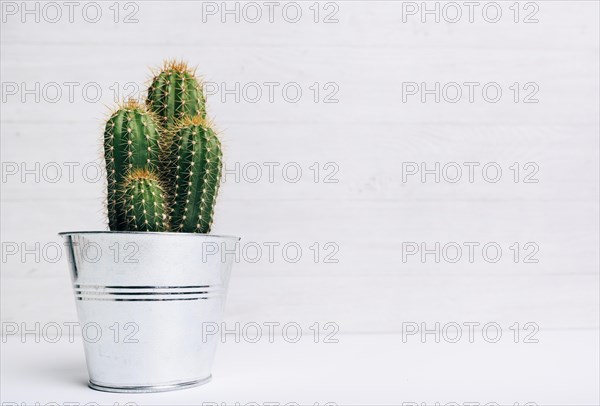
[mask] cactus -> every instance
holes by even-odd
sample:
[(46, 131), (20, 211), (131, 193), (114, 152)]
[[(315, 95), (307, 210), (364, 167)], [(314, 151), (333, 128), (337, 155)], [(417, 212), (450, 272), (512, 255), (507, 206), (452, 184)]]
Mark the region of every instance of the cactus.
[(196, 78), (194, 70), (190, 69), (184, 62), (170, 61), (165, 63), (163, 68), (153, 79), (148, 91), (147, 102), (149, 109), (153, 111), (160, 119), (162, 125), (167, 129), (171, 130), (176, 126), (178, 121), (182, 119), (186, 116), (199, 116), (206, 117), (205, 104), (205, 98), (202, 87)]
[(149, 90), (145, 105), (134, 101), (129, 101), (119, 107), (107, 121), (104, 134), (104, 154), (107, 172), (107, 205), (110, 230), (116, 231), (168, 231), (204, 233), (210, 232), (213, 220), (213, 212), (221, 176), (222, 164), (221, 144), (211, 125), (206, 119), (204, 95), (200, 84), (184, 62), (166, 62), (161, 72), (155, 76)]
[(210, 124), (201, 116), (187, 117), (173, 130), (170, 136), (169, 154), (173, 167), (170, 171), (173, 197), (171, 215), (172, 219), (171, 226), (174, 231), (208, 233), (212, 225), (214, 207), (221, 177), (222, 163), (221, 144)]
[(107, 172), (107, 199), (109, 226), (111, 230), (127, 230), (121, 206), (122, 202), (116, 197), (118, 189), (130, 172), (136, 169), (146, 169), (154, 171), (158, 170), (160, 150), (159, 145), (160, 134), (152, 114), (146, 110), (145, 106), (131, 99), (117, 109), (107, 121), (104, 134), (104, 155)]
[(167, 206), (166, 195), (156, 175), (145, 169), (138, 169), (131, 172), (126, 178), (119, 192), (119, 198), (123, 203), (123, 213), (125, 221), (126, 229), (132, 231), (168, 231), (167, 212)]

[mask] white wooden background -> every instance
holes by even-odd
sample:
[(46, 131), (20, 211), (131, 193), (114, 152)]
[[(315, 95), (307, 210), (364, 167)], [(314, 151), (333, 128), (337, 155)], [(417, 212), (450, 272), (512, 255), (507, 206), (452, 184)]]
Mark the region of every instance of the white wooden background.
[[(209, 111), (223, 131), (226, 162), (298, 162), (306, 173), (300, 183), (226, 182), (219, 197), (214, 233), (241, 235), (245, 242), (300, 242), (305, 256), (296, 264), (283, 261), (235, 264), (228, 301), (227, 321), (295, 321), (307, 326), (318, 320), (338, 322), (341, 333), (398, 332), (403, 321), (536, 322), (543, 329), (598, 329), (599, 310), (598, 206), (599, 92), (598, 2), (592, 1), (539, 1), (538, 24), (514, 24), (508, 15), (496, 24), (485, 23), (479, 14), (475, 23), (421, 23), (416, 16), (403, 24), (401, 2), (337, 1), (339, 24), (316, 24), (307, 16), (298, 23), (221, 23), (217, 17), (201, 22), (201, 3), (139, 1), (138, 24), (116, 24), (107, 17), (96, 23), (21, 23), (13, 17), (1, 26), (1, 71), (3, 83), (98, 82), (104, 91), (101, 102), (87, 104), (76, 91), (74, 104), (64, 97), (57, 103), (22, 101), (16, 96), (7, 96), (1, 110), (1, 162), (59, 162), (98, 162), (102, 122), (112, 103), (109, 85), (130, 82), (144, 84), (149, 77), (149, 68), (172, 56), (190, 61), (207, 80), (215, 82), (298, 82), (306, 92), (301, 102), (222, 103), (218, 95), (209, 98)], [(29, 244), (59, 242), (58, 231), (104, 229), (102, 183), (86, 183), (78, 171), (75, 182), (20, 182), (15, 176), (2, 183), (2, 241)], [(9, 257), (1, 266), (2, 321), (28, 322), (71, 321), (76, 319), (65, 259), (53, 264)], [(403, 242), (498, 241), (506, 251), (500, 263), (442, 263), (401, 262), (401, 246)], [(499, 162), (505, 172), (501, 183), (401, 183), (401, 162)], [(499, 82), (506, 94), (500, 103), (421, 103), (414, 99), (402, 104), (402, 82)], [(514, 264), (508, 256), (508, 247), (516, 241), (539, 243), (538, 264)], [(514, 162), (536, 162), (540, 168), (538, 184), (512, 183), (508, 167)], [(514, 82), (538, 82), (538, 104), (513, 103), (507, 86)], [(336, 242), (340, 248), (337, 264), (313, 263), (308, 247), (315, 242)], [(312, 183), (308, 167), (314, 162), (339, 164), (338, 184)], [(339, 84), (338, 104), (313, 103), (308, 89), (314, 82)]]

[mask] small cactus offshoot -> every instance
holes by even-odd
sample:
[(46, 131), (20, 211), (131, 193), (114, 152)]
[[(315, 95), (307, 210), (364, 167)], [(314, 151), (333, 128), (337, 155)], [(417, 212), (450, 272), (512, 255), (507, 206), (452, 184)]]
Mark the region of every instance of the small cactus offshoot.
[(119, 193), (118, 198), (122, 203), (126, 229), (130, 231), (167, 231), (168, 228), (166, 196), (157, 176), (145, 169), (138, 169), (130, 173), (126, 178)]
[(222, 164), (221, 142), (206, 118), (205, 101), (201, 86), (192, 70), (184, 62), (166, 62), (161, 72), (153, 78), (146, 102), (129, 101), (123, 104), (111, 115), (106, 124), (104, 135), (104, 155), (107, 173), (107, 206), (110, 231), (166, 231), (204, 233), (210, 232), (216, 198), (221, 178)]
[(181, 120), (187, 116), (206, 116), (205, 103), (205, 98), (202, 87), (195, 75), (195, 71), (191, 69), (184, 62), (170, 61), (165, 63), (163, 68), (153, 79), (148, 91), (147, 102), (149, 109), (153, 111), (161, 120), (161, 125), (170, 130)]

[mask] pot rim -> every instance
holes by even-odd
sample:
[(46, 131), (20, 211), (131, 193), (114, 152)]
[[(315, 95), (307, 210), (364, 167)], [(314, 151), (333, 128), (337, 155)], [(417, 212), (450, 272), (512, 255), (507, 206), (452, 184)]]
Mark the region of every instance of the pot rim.
[(122, 234), (145, 235), (157, 235), (187, 237), (207, 237), (227, 239), (233, 239), (237, 241), (241, 240), (241, 237), (234, 236), (228, 235), (222, 235), (206, 234), (196, 233), (174, 232), (162, 232), (140, 231), (108, 231), (73, 231), (59, 232), (58, 235), (61, 236), (66, 236), (80, 234)]

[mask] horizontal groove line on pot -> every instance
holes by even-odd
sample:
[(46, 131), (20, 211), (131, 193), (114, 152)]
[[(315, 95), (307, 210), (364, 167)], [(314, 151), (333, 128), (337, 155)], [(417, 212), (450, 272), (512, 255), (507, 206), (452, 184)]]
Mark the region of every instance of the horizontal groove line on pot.
[(108, 286), (98, 285), (73, 284), (76, 289), (81, 288), (107, 289), (204, 289), (208, 288), (221, 287), (221, 285), (203, 285), (181, 286), (116, 286), (106, 285)]
[(91, 297), (76, 297), (76, 300), (81, 301), (104, 301), (127, 302), (140, 302), (163, 301), (186, 301), (203, 300), (207, 300), (215, 298), (215, 296), (209, 297), (203, 296), (205, 297), (200, 297), (192, 298), (188, 297), (174, 298), (113, 298)]
[(111, 285), (107, 286), (97, 285), (74, 284), (75, 296), (77, 300), (116, 301), (164, 301), (187, 300), (204, 300), (221, 296), (224, 292), (223, 288), (221, 284), (213, 285), (174, 286), (119, 286)]
[(75, 290), (76, 295), (103, 296), (131, 296), (160, 295), (205, 295), (213, 293), (222, 293), (218, 290), (208, 291), (196, 291), (174, 292), (126, 292), (104, 291), (91, 291)]

